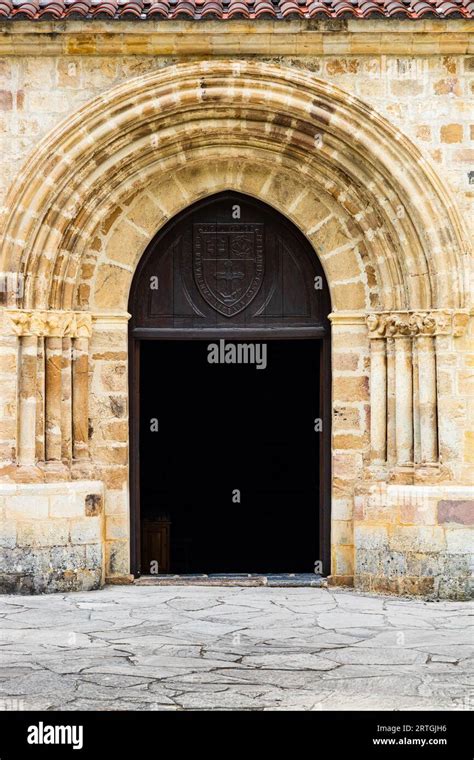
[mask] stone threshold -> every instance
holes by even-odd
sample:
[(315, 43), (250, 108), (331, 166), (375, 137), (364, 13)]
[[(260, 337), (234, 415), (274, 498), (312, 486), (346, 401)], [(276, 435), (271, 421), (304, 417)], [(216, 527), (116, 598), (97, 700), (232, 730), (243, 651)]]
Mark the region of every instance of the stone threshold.
[(244, 587), (255, 586), (278, 587), (327, 587), (327, 581), (325, 577), (312, 573), (302, 574), (203, 574), (177, 575), (144, 575), (134, 580), (133, 585), (142, 586), (205, 586)]

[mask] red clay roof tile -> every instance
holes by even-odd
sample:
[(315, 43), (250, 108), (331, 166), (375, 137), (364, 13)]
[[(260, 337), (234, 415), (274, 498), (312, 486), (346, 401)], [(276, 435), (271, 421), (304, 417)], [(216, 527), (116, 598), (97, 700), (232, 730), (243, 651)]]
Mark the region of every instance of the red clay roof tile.
[(289, 18), (339, 18), (343, 17), (366, 18), (394, 17), (412, 19), (431, 17), (440, 18), (474, 18), (474, 0), (0, 0), (0, 19), (26, 19), (30, 20), (76, 18), (92, 19), (98, 17), (114, 19), (195, 19), (216, 18), (220, 19), (243, 18), (251, 19), (264, 18), (284, 19)]

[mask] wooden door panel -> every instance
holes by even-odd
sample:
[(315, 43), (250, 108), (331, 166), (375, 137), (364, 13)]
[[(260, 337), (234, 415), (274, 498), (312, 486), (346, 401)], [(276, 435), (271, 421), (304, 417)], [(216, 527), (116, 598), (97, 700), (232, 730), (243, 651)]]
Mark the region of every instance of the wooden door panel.
[[(225, 195), (212, 203), (191, 210), (169, 225), (150, 245), (138, 267), (132, 288), (132, 327), (194, 329), (240, 327), (244, 328), (305, 327), (318, 325), (327, 329), (327, 315), (330, 309), (328, 292), (314, 289), (314, 277), (324, 275), (318, 259), (303, 236), (280, 216), (252, 199), (240, 199), (240, 221), (232, 220), (232, 212), (236, 199), (234, 194)], [(153, 280), (158, 283), (158, 289), (151, 289), (150, 284)]]

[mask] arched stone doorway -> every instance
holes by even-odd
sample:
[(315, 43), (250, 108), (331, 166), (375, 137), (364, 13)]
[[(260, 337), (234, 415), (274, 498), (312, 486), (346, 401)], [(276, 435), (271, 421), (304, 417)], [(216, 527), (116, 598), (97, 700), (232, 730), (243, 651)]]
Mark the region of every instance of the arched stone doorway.
[(131, 489), (131, 565), (133, 574), (156, 572), (190, 573), (199, 572), (330, 572), (330, 462), (331, 442), (330, 299), (325, 274), (314, 250), (297, 228), (272, 208), (244, 194), (226, 191), (199, 201), (173, 218), (149, 245), (136, 269), (130, 292), (129, 310)]
[[(317, 253), (330, 289), (332, 309), (332, 476), (331, 571), (334, 582), (395, 591), (433, 590), (443, 595), (464, 594), (469, 574), (469, 555), (455, 528), (447, 521), (452, 502), (461, 513), (472, 481), (471, 433), (465, 429), (466, 394), (458, 384), (462, 404), (453, 399), (453, 356), (461, 357), (459, 367), (468, 366), (470, 307), (468, 258), (471, 248), (457, 204), (430, 161), (396, 127), (362, 101), (310, 74), (253, 61), (212, 60), (173, 65), (118, 86), (83, 106), (45, 137), (19, 172), (0, 215), (2, 230), (2, 271), (19, 276), (22, 294), (10, 293), (1, 314), (2, 365), (5, 373), (2, 447), (7, 499), (34, 493), (18, 519), (34, 518), (33, 541), (52, 530), (48, 499), (80, 492), (77, 508), (90, 533), (93, 580), (126, 577), (130, 572), (128, 397), (128, 300), (135, 269), (150, 241), (177, 214), (212, 193), (234, 190), (265, 202), (295, 224)], [(84, 587), (81, 552), (67, 537), (67, 572), (77, 587)], [(43, 521), (33, 510), (44, 490)], [(20, 562), (27, 551), (23, 544), (13, 549)], [(66, 583), (62, 568), (58, 568), (58, 588)]]

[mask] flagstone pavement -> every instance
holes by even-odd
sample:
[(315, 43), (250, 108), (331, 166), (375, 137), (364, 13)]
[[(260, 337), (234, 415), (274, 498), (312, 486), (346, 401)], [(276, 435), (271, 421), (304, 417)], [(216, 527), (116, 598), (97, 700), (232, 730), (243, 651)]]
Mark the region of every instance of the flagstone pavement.
[(325, 588), (107, 586), (102, 591), (41, 596), (0, 596), (0, 709), (59, 710), (247, 710), (414, 709), (469, 710), (474, 708), (473, 630), (473, 604), (464, 602), (441, 602), (363, 594), (348, 590)]

